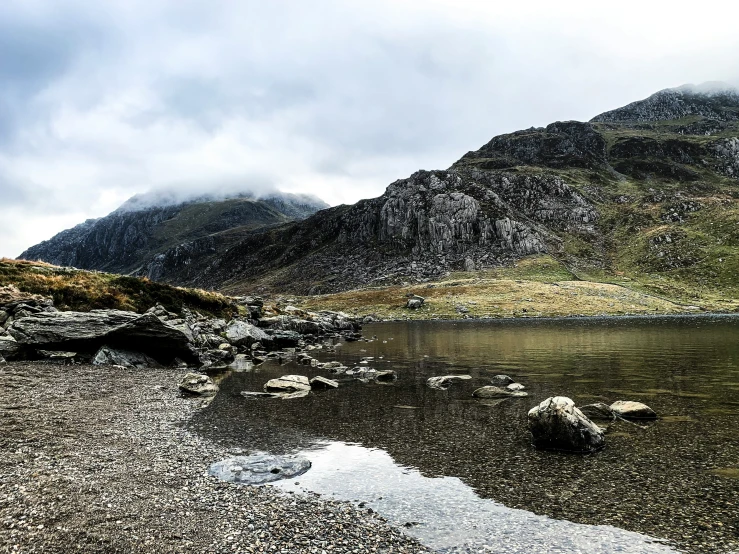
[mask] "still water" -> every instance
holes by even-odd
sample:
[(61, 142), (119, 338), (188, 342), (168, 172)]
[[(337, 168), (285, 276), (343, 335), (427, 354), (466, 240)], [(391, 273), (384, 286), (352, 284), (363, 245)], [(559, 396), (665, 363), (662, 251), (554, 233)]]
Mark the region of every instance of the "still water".
[[(443, 552), (733, 552), (739, 535), (739, 317), (698, 317), (381, 323), (364, 327), (369, 342), (341, 343), (334, 354), (320, 350), (309, 352), (321, 361), (337, 360), (352, 368), (371, 356), (370, 367), (396, 370), (399, 380), (388, 384), (343, 380), (340, 388), (289, 400), (243, 398), (240, 391), (259, 391), (268, 379), (287, 374), (335, 376), (294, 362), (268, 362), (250, 371), (233, 373), (221, 382), (221, 394), (190, 423), (196, 431), (233, 449), (281, 454), (300, 452), (314, 463), (307, 473), (279, 486), (294, 491), (310, 491), (364, 503), (431, 547)], [(662, 417), (652, 426), (619, 422), (609, 427), (606, 449), (590, 457), (538, 451), (531, 447), (526, 425), (527, 410), (552, 395), (569, 396), (579, 405), (600, 401), (635, 400), (648, 404)], [(493, 401), (472, 399), (471, 392), (502, 372), (524, 384), (530, 397)], [(445, 392), (426, 387), (426, 378), (445, 374), (471, 374), (472, 380), (458, 382)]]

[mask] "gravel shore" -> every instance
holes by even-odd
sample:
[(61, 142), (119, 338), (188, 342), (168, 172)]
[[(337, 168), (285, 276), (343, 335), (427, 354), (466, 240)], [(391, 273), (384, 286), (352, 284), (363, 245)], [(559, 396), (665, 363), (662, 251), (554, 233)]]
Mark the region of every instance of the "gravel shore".
[(242, 487), (217, 481), (206, 473), (208, 465), (230, 453), (185, 430), (182, 425), (199, 408), (200, 400), (182, 397), (176, 386), (185, 372), (159, 369), (135, 370), (96, 367), (15, 363), (0, 366), (0, 552), (182, 552), (357, 553), (366, 552), (419, 553), (428, 551), (372, 513), (347, 503), (333, 502), (321, 498), (289, 495), (268, 487)]

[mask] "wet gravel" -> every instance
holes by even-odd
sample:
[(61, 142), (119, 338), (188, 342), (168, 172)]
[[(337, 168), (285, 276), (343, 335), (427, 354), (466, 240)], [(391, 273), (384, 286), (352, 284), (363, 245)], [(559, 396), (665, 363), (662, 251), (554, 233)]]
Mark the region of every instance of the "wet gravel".
[(176, 385), (185, 372), (15, 363), (0, 368), (0, 552), (177, 552), (362, 553), (366, 552), (419, 553), (428, 551), (372, 512), (347, 503), (329, 501), (318, 497), (287, 494), (270, 487), (245, 487), (222, 482), (206, 474), (210, 463), (233, 453), (185, 430), (183, 425), (199, 408), (201, 401), (181, 396)]

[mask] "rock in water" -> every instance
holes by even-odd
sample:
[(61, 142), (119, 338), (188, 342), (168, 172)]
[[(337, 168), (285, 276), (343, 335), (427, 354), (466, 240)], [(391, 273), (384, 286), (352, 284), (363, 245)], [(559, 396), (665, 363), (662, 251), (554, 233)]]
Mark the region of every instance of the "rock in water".
[(337, 381), (326, 378), (318, 376), (310, 380), (310, 385), (312, 389), (323, 389), (338, 388), (339, 384)]
[(528, 396), (528, 393), (520, 391), (514, 391), (505, 389), (495, 386), (485, 386), (475, 390), (472, 395), (478, 398), (497, 398), (520, 397), (524, 397)]
[(528, 426), (533, 438), (533, 443), (537, 448), (578, 452), (593, 452), (605, 447), (605, 440), (604, 431), (587, 418), (575, 405), (571, 399), (566, 397), (550, 397), (528, 412)]
[(202, 396), (212, 396), (216, 394), (220, 388), (213, 382), (211, 378), (206, 375), (194, 373), (188, 373), (179, 384), (180, 389), (191, 394), (194, 394)]
[(618, 401), (613, 403), (610, 407), (614, 414), (625, 419), (657, 419), (657, 414), (649, 407), (643, 403), (631, 401)]
[(497, 386), (502, 387), (506, 386), (515, 382), (514, 379), (507, 375), (496, 375), (491, 378), (491, 384)]
[(131, 368), (160, 367), (157, 361), (145, 354), (128, 350), (116, 349), (106, 346), (102, 346), (98, 351), (93, 358), (92, 365), (118, 365)]
[(269, 380), (264, 386), (264, 390), (267, 392), (292, 392), (308, 390), (309, 391), (311, 387), (308, 377), (299, 375), (287, 375), (279, 378)]
[(211, 464), (209, 474), (225, 481), (234, 483), (255, 485), (295, 477), (304, 473), (311, 467), (311, 462), (306, 458), (299, 456), (278, 456), (266, 454), (256, 454), (249, 456), (237, 456)]
[(512, 391), (521, 391), (525, 389), (525, 388), (526, 387), (519, 383), (512, 383), (508, 385), (507, 384), (506, 389)]
[(227, 339), (232, 345), (249, 347), (256, 342), (262, 342), (269, 339), (268, 335), (261, 329), (244, 321), (234, 320), (227, 326), (225, 333)]
[(584, 415), (590, 419), (611, 420), (615, 419), (615, 415), (609, 406), (601, 402), (586, 405), (579, 408)]
[(433, 389), (441, 390), (445, 390), (449, 388), (454, 382), (462, 380), (468, 380), (472, 377), (468, 375), (448, 375), (446, 376), (440, 376), (432, 377), (427, 380), (427, 386)]
[(396, 372), (393, 370), (385, 370), (381, 371), (377, 371), (374, 376), (375, 380), (379, 382), (389, 382), (397, 380), (398, 377)]

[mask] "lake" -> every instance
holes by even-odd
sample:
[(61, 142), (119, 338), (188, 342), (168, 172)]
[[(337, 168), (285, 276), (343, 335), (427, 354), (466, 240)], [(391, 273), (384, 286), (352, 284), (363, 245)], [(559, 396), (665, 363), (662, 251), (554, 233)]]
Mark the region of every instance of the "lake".
[[(268, 379), (287, 374), (335, 376), (295, 362), (268, 362), (251, 371), (230, 373), (221, 382), (221, 394), (190, 423), (193, 429), (237, 452), (304, 453), (314, 464), (306, 474), (278, 486), (293, 492), (316, 492), (372, 508), (432, 548), (445, 552), (671, 552), (728, 552), (738, 547), (739, 529), (739, 318), (728, 316), (691, 316), (687, 317), (533, 319), (441, 322), (389, 322), (364, 326), (365, 341), (339, 344), (334, 351), (314, 350), (308, 353), (322, 361), (337, 360), (350, 367), (361, 366), (395, 370), (400, 378), (391, 384), (343, 380), (339, 389), (313, 392), (306, 397), (287, 400), (243, 398), (240, 391), (260, 391)], [(653, 425), (620, 421), (609, 426), (606, 449), (587, 456), (534, 450), (525, 424), (528, 410), (549, 396), (570, 396), (578, 406), (599, 401), (634, 400), (646, 403), (661, 416)], [(526, 387), (529, 397), (495, 401), (474, 399), (470, 394), (497, 374), (508, 374)], [(456, 383), (444, 392), (425, 385), (429, 376), (467, 374), (473, 379)]]

